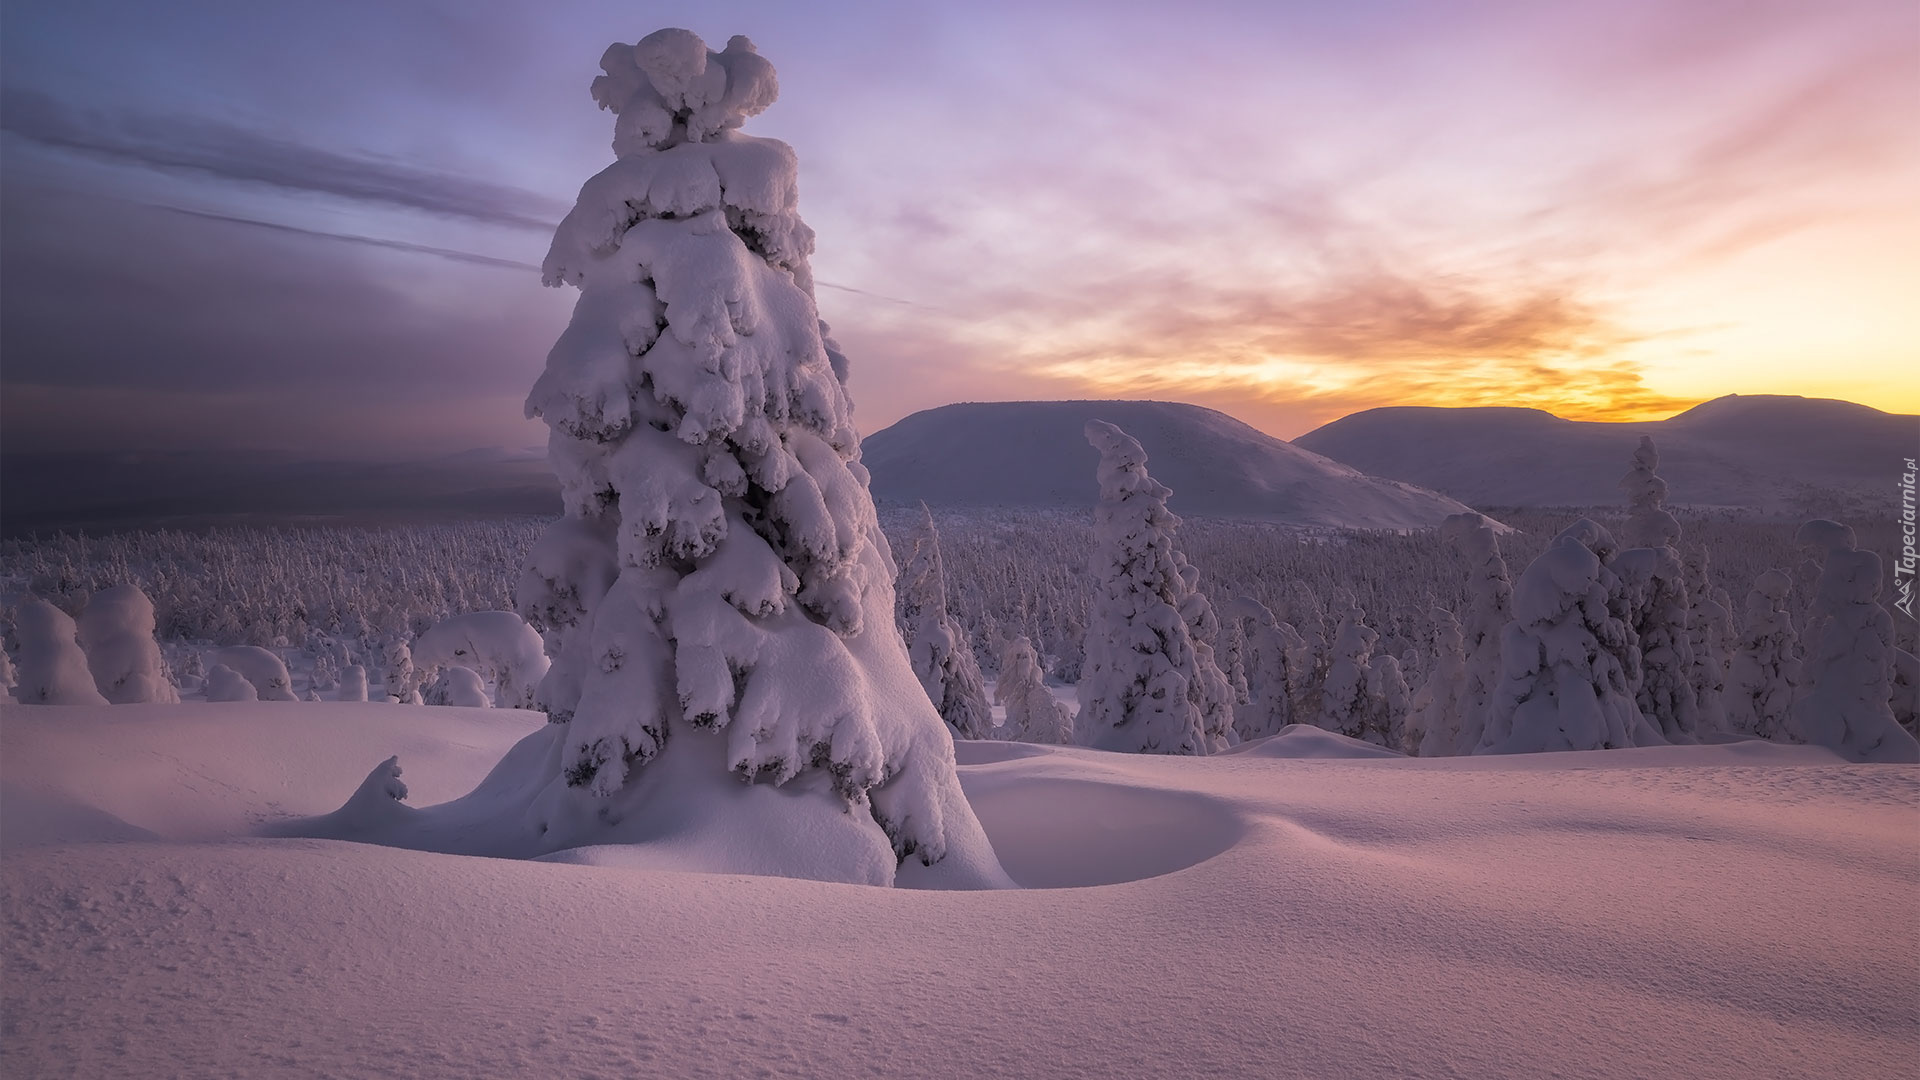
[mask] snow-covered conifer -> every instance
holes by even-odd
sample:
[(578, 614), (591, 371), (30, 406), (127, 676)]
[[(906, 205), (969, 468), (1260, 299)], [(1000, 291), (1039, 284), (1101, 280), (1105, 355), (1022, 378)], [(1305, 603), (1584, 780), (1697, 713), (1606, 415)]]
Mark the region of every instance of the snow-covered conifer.
[(1054, 696), (1044, 683), (1044, 674), (1030, 640), (1023, 635), (1011, 638), (1002, 654), (999, 677), (994, 692), (996, 703), (1004, 706), (1006, 737), (1017, 741), (1056, 745), (1070, 745), (1074, 740), (1073, 716), (1071, 710)]
[(1618, 584), (1600, 554), (1613, 548), (1610, 534), (1594, 522), (1584, 518), (1562, 533), (1523, 573), (1513, 592), (1513, 620), (1502, 634), (1502, 677), (1492, 704), (1479, 753), (1506, 753), (1620, 748), (1663, 743), (1660, 733), (1641, 716), (1621, 654), (1630, 631), (1608, 603)]
[(1380, 655), (1370, 659), (1368, 670), (1369, 717), (1361, 738), (1393, 750), (1403, 752), (1407, 739), (1407, 722), (1411, 711), (1410, 696), (1398, 658), (1391, 655)]
[(1834, 542), (1826, 554), (1813, 608), (1816, 631), (1809, 635), (1819, 644), (1806, 657), (1807, 694), (1789, 710), (1789, 733), (1800, 741), (1826, 746), (1855, 761), (1920, 763), (1920, 742), (1898, 725), (1890, 706), (1894, 646), (1892, 616), (1877, 601), (1882, 583), (1882, 565), (1878, 553), (1845, 547), (1819, 527), (1833, 524), (1822, 520), (1802, 527), (1801, 542)]
[(486, 691), (485, 683), (480, 674), (469, 668), (456, 664), (443, 666), (440, 673), (423, 698), (428, 705), (488, 708), (493, 704)]
[(1708, 552), (1704, 546), (1696, 546), (1684, 557), (1689, 605), (1688, 621), (1692, 663), (1690, 678), (1699, 706), (1700, 729), (1707, 732), (1728, 731), (1725, 698), (1728, 668), (1735, 635), (1731, 611), (1711, 584)]
[(427, 671), (454, 666), (466, 667), (484, 679), (494, 681), (500, 708), (533, 708), (537, 687), (550, 667), (541, 636), (518, 613), (507, 611), (479, 611), (448, 617), (419, 634), (410, 646), (414, 666)]
[(1773, 740), (1788, 741), (1788, 711), (1798, 695), (1801, 679), (1797, 634), (1789, 601), (1793, 582), (1786, 572), (1776, 569), (1760, 574), (1746, 598), (1744, 626), (1740, 632), (1730, 666), (1725, 697), (1729, 730)]
[(1295, 710), (1312, 672), (1312, 656), (1295, 628), (1256, 600), (1242, 596), (1229, 607), (1230, 622), (1240, 627), (1247, 674), (1247, 703), (1236, 710), (1235, 725), (1241, 739), (1248, 740), (1270, 736), (1289, 724), (1308, 721), (1308, 715)]
[[(1403, 746), (1396, 748), (1418, 756), (1442, 756), (1452, 753), (1454, 746), (1443, 734), (1456, 726), (1449, 718), (1457, 715), (1462, 706), (1466, 681), (1466, 663), (1461, 626), (1450, 610), (1436, 607), (1432, 611), (1432, 636), (1426, 674), (1411, 704), (1411, 714), (1404, 730)], [(1443, 733), (1430, 741), (1429, 732)]]
[(203, 687), (205, 700), (209, 702), (249, 702), (259, 700), (259, 695), (254, 684), (238, 671), (221, 663), (215, 662), (207, 670)]
[(155, 617), (153, 605), (145, 593), (133, 584), (122, 584), (93, 593), (77, 622), (78, 634), (98, 689), (111, 704), (157, 703), (170, 704), (179, 702), (178, 693), (167, 675), (165, 661), (154, 635)]
[(0, 702), (16, 700), (12, 696), (18, 680), (15, 669), (10, 656), (4, 649), (0, 649)]
[(1469, 512), (1450, 516), (1443, 521), (1440, 532), (1463, 552), (1469, 565), (1468, 587), (1470, 602), (1462, 625), (1465, 679), (1458, 709), (1450, 714), (1430, 716), (1429, 721), (1438, 720), (1441, 726), (1427, 729), (1421, 750), (1428, 755), (1474, 753), (1482, 742), (1495, 687), (1502, 681), (1502, 635), (1511, 618), (1511, 600), (1513, 588), (1492, 521), (1477, 513)]
[(76, 624), (66, 613), (43, 599), (31, 599), (20, 605), (15, 614), (14, 635), (18, 643), (15, 700), (23, 704), (50, 705), (103, 705), (108, 703), (96, 687), (86, 656), (78, 642)]
[(923, 523), (900, 579), (899, 600), (904, 637), (916, 676), (957, 739), (980, 739), (989, 737), (993, 724), (983, 677), (974, 655), (969, 635), (948, 612), (946, 586), (937, 530), (929, 510), (922, 505)]
[(230, 646), (214, 650), (209, 662), (209, 679), (212, 665), (223, 665), (238, 674), (254, 687), (259, 701), (298, 701), (291, 685), (292, 681), (283, 659), (271, 650), (257, 646)]
[(1239, 740), (1233, 724), (1235, 695), (1231, 681), (1220, 666), (1217, 645), (1221, 638), (1221, 628), (1211, 602), (1199, 588), (1199, 572), (1176, 545), (1173, 552), (1186, 591), (1179, 608), (1195, 653), (1195, 686), (1203, 731), (1207, 738), (1210, 752), (1216, 752), (1237, 744)]
[(1640, 663), (1635, 694), (1643, 717), (1658, 725), (1668, 743), (1697, 742), (1701, 718), (1695, 693), (1688, 596), (1683, 562), (1675, 545), (1682, 532), (1677, 520), (1664, 507), (1668, 485), (1657, 475), (1658, 452), (1650, 436), (1642, 436), (1629, 471), (1619, 483), (1628, 496), (1629, 512), (1625, 535), (1634, 546), (1618, 553), (1609, 564), (1619, 581)]
[(1378, 639), (1377, 632), (1365, 625), (1360, 609), (1350, 608), (1343, 616), (1336, 632), (1316, 724), (1324, 729), (1355, 738), (1368, 738), (1385, 746), (1382, 734), (1373, 727), (1376, 714), (1369, 692), (1372, 651)]
[(409, 642), (398, 634), (382, 639), (380, 653), (380, 664), (383, 671), (384, 700), (406, 704), (422, 704), (419, 688), (421, 671), (416, 667)]
[(358, 664), (351, 664), (346, 667), (341, 675), (335, 699), (344, 702), (364, 702), (368, 700), (368, 681), (365, 667)]
[(1165, 506), (1171, 491), (1147, 474), (1145, 453), (1138, 442), (1110, 422), (1088, 420), (1085, 435), (1100, 455), (1092, 569), (1096, 590), (1086, 644), (1086, 662), (1078, 688), (1081, 707), (1076, 723), (1079, 736), (1095, 749), (1193, 755), (1207, 753), (1210, 745), (1197, 655), (1182, 609), (1191, 590), (1173, 546), (1178, 520)]
[[(895, 568), (877, 523), (845, 385), (846, 362), (819, 319), (808, 261), (815, 237), (797, 213), (796, 160), (787, 145), (736, 130), (776, 98), (775, 72), (743, 36), (714, 53), (694, 34), (676, 28), (608, 48), (592, 96), (615, 114), (614, 163), (589, 180), (557, 231), (543, 270), (546, 283), (579, 287), (578, 303), (526, 405), (551, 428), (549, 456), (561, 485), (565, 514), (536, 547), (522, 576), (517, 606), (545, 635), (553, 665), (538, 692), (539, 704), (562, 729), (553, 786), (538, 797), (548, 820), (582, 821), (635, 812), (670, 779), (714, 774), (790, 788), (783, 819), (808, 830), (809, 877), (885, 882), (910, 854), (954, 880), (993, 885), (1005, 879), (960, 788), (947, 728), (919, 686), (893, 618)], [(767, 802), (755, 794), (701, 807), (703, 827), (763, 829)], [(617, 801), (592, 814), (590, 795)]]

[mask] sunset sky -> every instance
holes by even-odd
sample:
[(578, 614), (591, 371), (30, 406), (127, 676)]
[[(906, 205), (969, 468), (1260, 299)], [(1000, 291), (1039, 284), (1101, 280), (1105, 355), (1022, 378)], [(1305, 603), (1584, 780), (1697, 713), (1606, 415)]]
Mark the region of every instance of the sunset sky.
[(542, 441), (520, 404), (571, 308), (572, 291), (541, 289), (534, 269), (580, 182), (610, 161), (611, 122), (586, 93), (605, 45), (682, 24), (717, 44), (745, 32), (780, 71), (782, 99), (747, 130), (788, 140), (801, 158), (802, 212), (818, 233), (819, 306), (850, 354), (863, 429), (951, 400), (1151, 396), (1219, 407), (1283, 438), (1377, 404), (1521, 404), (1587, 419), (1660, 417), (1727, 392), (1838, 396), (1893, 411), (1920, 412), (1920, 123), (1920, 9), (1909, 0), (1862, 2), (1420, 2), (1113, 4), (478, 3), (162, 3), (10, 0), (0, 30), (0, 370), (7, 450), (234, 448), (343, 458), (423, 455)]

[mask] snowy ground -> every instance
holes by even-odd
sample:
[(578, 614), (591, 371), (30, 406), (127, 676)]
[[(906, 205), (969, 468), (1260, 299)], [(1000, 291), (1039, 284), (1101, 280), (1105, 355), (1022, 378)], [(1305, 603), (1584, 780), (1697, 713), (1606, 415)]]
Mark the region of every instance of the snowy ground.
[(4, 1016), (0, 1053), (7, 1076), (270, 1076), (1609, 1077), (1910, 1076), (1919, 1020), (1920, 768), (1840, 765), (1822, 751), (1762, 744), (1410, 762), (1305, 728), (1211, 759), (1171, 759), (985, 743), (961, 744), (963, 783), (1021, 892), (929, 893), (782, 880), (456, 857), (324, 841), (251, 838), (261, 822), (337, 807), (379, 759), (400, 752), (416, 806), (459, 795), (540, 718), (528, 713), (380, 705), (254, 704), (5, 709), (0, 715), (0, 843), (4, 843)]

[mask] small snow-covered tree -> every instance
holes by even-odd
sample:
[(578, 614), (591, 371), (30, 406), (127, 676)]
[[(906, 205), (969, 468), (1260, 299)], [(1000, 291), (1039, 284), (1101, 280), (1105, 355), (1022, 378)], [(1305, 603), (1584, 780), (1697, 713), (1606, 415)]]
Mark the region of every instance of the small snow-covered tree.
[(368, 682), (366, 668), (358, 664), (350, 664), (342, 672), (336, 694), (336, 700), (344, 702), (364, 702), (368, 700)]
[(292, 689), (290, 676), (282, 658), (273, 651), (257, 646), (229, 646), (212, 651), (209, 667), (209, 679), (212, 665), (222, 665), (239, 674), (255, 688), (258, 700), (267, 701), (293, 701), (298, 699)]
[(923, 523), (900, 579), (899, 600), (903, 633), (916, 676), (957, 739), (981, 739), (989, 737), (993, 724), (984, 683), (968, 633), (948, 611), (946, 586), (937, 530), (929, 510), (922, 504)]
[[(530, 554), (516, 606), (543, 634), (553, 663), (536, 696), (561, 731), (553, 786), (538, 795), (545, 821), (586, 821), (638, 811), (670, 779), (716, 774), (788, 789), (782, 821), (807, 830), (809, 876), (886, 883), (909, 854), (953, 879), (988, 885), (1005, 879), (959, 786), (950, 735), (916, 679), (893, 617), (895, 568), (875, 516), (845, 383), (846, 361), (819, 318), (808, 261), (815, 237), (797, 211), (796, 158), (785, 144), (737, 130), (778, 96), (773, 68), (743, 36), (714, 53), (692, 32), (670, 28), (606, 50), (592, 96), (615, 114), (614, 163), (589, 180), (556, 233), (542, 273), (547, 284), (579, 287), (577, 306), (527, 401), (529, 415), (545, 420), (565, 513)], [(747, 795), (701, 807), (705, 827), (764, 830), (766, 800)], [(615, 800), (592, 814), (575, 796)]]
[(1241, 739), (1250, 740), (1275, 734), (1289, 724), (1308, 721), (1311, 715), (1296, 709), (1313, 674), (1313, 659), (1306, 644), (1292, 625), (1282, 620), (1257, 600), (1243, 596), (1234, 601), (1228, 610), (1233, 623), (1240, 626), (1247, 672), (1247, 703), (1236, 710), (1235, 725)]
[(1316, 723), (1324, 729), (1355, 738), (1372, 736), (1384, 746), (1384, 734), (1372, 727), (1377, 715), (1368, 691), (1373, 648), (1378, 639), (1377, 632), (1365, 625), (1361, 611), (1351, 607), (1343, 616), (1336, 632)]
[(206, 701), (215, 703), (248, 702), (259, 700), (259, 694), (254, 684), (238, 671), (216, 661), (207, 670), (203, 688)]
[(419, 688), (421, 674), (414, 661), (410, 645), (406, 639), (396, 634), (386, 638), (381, 642), (380, 662), (383, 672), (384, 700), (406, 704), (422, 704)]
[[(1826, 554), (1814, 604), (1817, 650), (1807, 654), (1808, 694), (1789, 710), (1789, 733), (1801, 741), (1826, 746), (1857, 762), (1920, 763), (1920, 742), (1898, 725), (1890, 706), (1894, 646), (1892, 616), (1877, 601), (1882, 583), (1882, 566), (1879, 554), (1834, 544)], [(1802, 542), (1828, 540), (1822, 529), (1802, 527)], [(1809, 526), (1826, 526), (1830, 522), (1813, 522)]]
[(18, 643), (15, 700), (23, 704), (46, 705), (103, 705), (108, 703), (96, 687), (86, 656), (78, 642), (75, 622), (63, 611), (43, 599), (31, 599), (20, 605), (14, 617), (14, 636)]
[(1411, 711), (1410, 696), (1398, 658), (1391, 655), (1382, 655), (1371, 658), (1368, 669), (1369, 716), (1361, 738), (1393, 750), (1402, 752), (1407, 740), (1407, 722)]
[(443, 666), (439, 675), (423, 697), (424, 702), (429, 705), (483, 708), (492, 707), (492, 701), (486, 691), (485, 683), (480, 674), (469, 668), (456, 664)]
[(78, 633), (97, 687), (111, 704), (157, 703), (170, 704), (179, 702), (178, 692), (167, 675), (165, 661), (154, 635), (155, 617), (153, 605), (145, 593), (133, 584), (121, 584), (92, 594), (77, 623)]
[(1178, 520), (1165, 506), (1171, 491), (1147, 474), (1145, 453), (1138, 442), (1113, 424), (1089, 419), (1084, 434), (1100, 455), (1092, 569), (1096, 590), (1087, 637), (1085, 664), (1078, 688), (1081, 707), (1076, 723), (1079, 736), (1095, 748), (1115, 751), (1194, 755), (1208, 753), (1206, 701), (1191, 633), (1182, 611), (1191, 590), (1173, 546)]
[(1427, 728), (1422, 748), (1429, 757), (1444, 753), (1471, 754), (1481, 745), (1496, 686), (1502, 681), (1502, 634), (1512, 618), (1511, 603), (1513, 588), (1492, 521), (1477, 513), (1469, 512), (1450, 516), (1443, 521), (1440, 533), (1462, 551), (1469, 564), (1468, 590), (1470, 602), (1462, 624), (1465, 677), (1458, 710), (1451, 714), (1428, 716), (1429, 722), (1437, 720), (1441, 726)]
[(1692, 663), (1690, 678), (1699, 706), (1700, 729), (1709, 732), (1728, 731), (1725, 697), (1728, 668), (1735, 635), (1730, 607), (1724, 602), (1725, 594), (1712, 588), (1709, 570), (1710, 559), (1705, 546), (1696, 546), (1685, 557), (1685, 569), (1689, 604), (1688, 622)]
[(995, 702), (1005, 707), (1006, 738), (1018, 741), (1055, 745), (1070, 745), (1074, 740), (1073, 714), (1045, 685), (1043, 672), (1030, 639), (1022, 635), (1009, 640), (1000, 660), (1000, 674), (995, 687)]
[(1525, 569), (1513, 593), (1513, 620), (1502, 636), (1502, 677), (1490, 711), (1479, 753), (1508, 753), (1619, 748), (1663, 743), (1660, 734), (1641, 716), (1621, 654), (1630, 630), (1608, 604), (1618, 584), (1599, 553), (1613, 548), (1610, 535), (1596, 523), (1583, 519), (1562, 533)]
[(10, 656), (4, 649), (0, 649), (0, 701), (14, 701), (13, 693), (18, 681), (16, 672)]
[(1801, 682), (1797, 635), (1789, 602), (1793, 582), (1786, 572), (1776, 569), (1760, 574), (1746, 598), (1744, 627), (1740, 632), (1730, 666), (1725, 700), (1729, 730), (1773, 740), (1788, 741), (1788, 714)]
[[(1456, 716), (1462, 707), (1466, 678), (1466, 661), (1460, 624), (1450, 610), (1436, 607), (1431, 611), (1432, 633), (1427, 673), (1411, 704), (1411, 714), (1404, 730), (1402, 751), (1418, 756), (1442, 756), (1453, 752), (1453, 747), (1443, 734), (1454, 726), (1447, 718)], [(1429, 741), (1429, 732), (1441, 732), (1441, 737)]]
[(441, 620), (415, 637), (409, 649), (415, 667), (430, 672), (443, 667), (461, 666), (494, 683), (500, 708), (533, 708), (536, 689), (550, 667), (541, 636), (516, 612), (495, 610), (465, 613)]
[(1211, 602), (1199, 588), (1199, 572), (1176, 545), (1172, 552), (1186, 592), (1179, 607), (1195, 653), (1195, 685), (1203, 732), (1207, 738), (1210, 753), (1220, 751), (1238, 743), (1239, 739), (1233, 725), (1235, 694), (1231, 681), (1219, 665), (1216, 644), (1221, 640), (1221, 628)]
[(1628, 495), (1629, 511), (1625, 534), (1632, 546), (1613, 557), (1610, 568), (1618, 576), (1640, 662), (1635, 688), (1641, 715), (1659, 726), (1667, 742), (1690, 743), (1698, 741), (1700, 715), (1692, 681), (1694, 676), (1688, 598), (1683, 562), (1675, 545), (1682, 532), (1678, 522), (1664, 507), (1668, 485), (1657, 475), (1658, 452), (1650, 436), (1642, 436), (1630, 469), (1619, 484)]

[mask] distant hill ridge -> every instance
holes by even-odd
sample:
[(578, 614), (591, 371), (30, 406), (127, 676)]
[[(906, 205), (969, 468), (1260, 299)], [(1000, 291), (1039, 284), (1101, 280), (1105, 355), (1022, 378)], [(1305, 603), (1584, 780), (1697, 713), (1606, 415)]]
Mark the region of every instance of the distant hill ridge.
[(1096, 454), (1082, 434), (1087, 419), (1109, 420), (1139, 440), (1149, 456), (1148, 471), (1174, 491), (1170, 508), (1183, 515), (1253, 519), (1322, 527), (1407, 529), (1430, 526), (1465, 508), (1455, 500), (1409, 484), (1379, 479), (1257, 430), (1225, 414), (1190, 404), (1150, 401), (1043, 401), (952, 404), (916, 413), (863, 439), (863, 460), (873, 477), (873, 491), (879, 500), (953, 507), (1089, 508), (1096, 501)]
[(1347, 416), (1297, 438), (1293, 444), (1373, 474), (1427, 487), (1477, 506), (1587, 506), (1619, 503), (1618, 483), (1641, 433), (1655, 438), (1673, 504), (1734, 508), (1776, 515), (1885, 515), (1895, 504), (1895, 484), (1903, 458), (1920, 453), (1920, 416), (1889, 413), (1846, 401), (1778, 395), (1731, 395), (1708, 401), (1665, 420), (1627, 423), (1567, 420), (1536, 409), (1499, 407), (1461, 408), (1407, 406), (1372, 409)]

